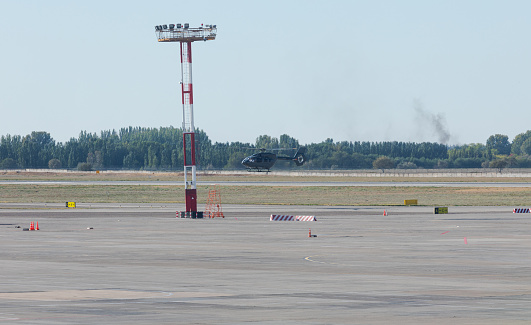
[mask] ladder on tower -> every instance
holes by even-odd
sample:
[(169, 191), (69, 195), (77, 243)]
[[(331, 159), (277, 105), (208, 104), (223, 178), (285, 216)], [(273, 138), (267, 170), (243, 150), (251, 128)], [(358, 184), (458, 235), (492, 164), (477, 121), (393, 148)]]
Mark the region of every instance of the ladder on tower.
[(205, 217), (214, 218), (219, 217), (224, 218), (221, 205), (221, 196), (219, 191), (216, 186), (214, 189), (209, 190), (209, 194), (205, 210)]

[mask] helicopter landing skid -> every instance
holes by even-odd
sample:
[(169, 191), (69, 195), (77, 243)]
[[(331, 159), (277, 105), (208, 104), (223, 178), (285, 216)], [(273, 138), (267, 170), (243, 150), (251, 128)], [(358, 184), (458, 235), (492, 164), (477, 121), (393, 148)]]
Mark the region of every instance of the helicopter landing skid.
[(266, 172), (266, 173), (270, 172), (270, 169), (266, 169), (252, 168), (248, 168), (247, 171), (250, 172)]

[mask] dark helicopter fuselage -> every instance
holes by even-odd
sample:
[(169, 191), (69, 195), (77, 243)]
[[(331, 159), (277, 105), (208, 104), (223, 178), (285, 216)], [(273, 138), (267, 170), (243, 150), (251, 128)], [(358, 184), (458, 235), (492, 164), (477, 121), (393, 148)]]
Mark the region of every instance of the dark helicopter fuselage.
[(266, 152), (265, 149), (261, 149), (262, 151), (247, 157), (242, 160), (242, 164), (250, 171), (269, 172), (271, 167), (275, 164), (277, 160), (284, 160), (293, 161), (298, 166), (302, 166), (306, 160), (304, 155), (306, 151), (306, 147), (301, 147), (294, 156), (281, 156), (271, 152)]
[(268, 170), (274, 165), (277, 160), (277, 155), (273, 153), (265, 152), (259, 152), (261, 153), (256, 153), (242, 160), (242, 165), (250, 169), (263, 170)]

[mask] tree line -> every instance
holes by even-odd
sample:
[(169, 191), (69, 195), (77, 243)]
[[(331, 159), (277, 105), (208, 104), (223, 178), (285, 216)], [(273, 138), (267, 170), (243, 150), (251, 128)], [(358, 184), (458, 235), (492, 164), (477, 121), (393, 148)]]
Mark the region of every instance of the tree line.
[[(60, 168), (86, 170), (113, 169), (148, 170), (181, 170), (183, 166), (183, 134), (181, 129), (172, 127), (151, 128), (129, 127), (118, 131), (112, 130), (103, 131), (99, 134), (82, 131), (77, 138), (72, 138), (65, 143), (57, 142), (46, 132), (33, 132), (27, 136), (11, 135), (0, 136), (0, 169), (21, 168)], [(484, 144), (471, 144), (452, 146), (431, 142), (416, 143), (412, 142), (387, 141), (383, 142), (351, 141), (335, 142), (330, 138), (320, 143), (307, 144), (307, 162), (302, 169), (354, 169), (387, 168), (476, 168), (484, 167), (499, 168), (511, 167), (531, 168), (531, 131), (519, 134), (510, 143), (508, 136), (498, 134), (490, 136)], [(203, 130), (197, 130), (195, 136), (198, 169), (208, 170), (227, 169), (231, 170), (242, 169), (241, 160), (260, 149), (284, 148), (283, 155), (292, 155), (301, 145), (298, 140), (286, 134), (282, 135), (278, 138), (267, 135), (260, 135), (254, 143), (231, 142), (221, 143), (211, 141)], [(278, 161), (274, 168), (279, 169), (296, 168), (287, 161)]]

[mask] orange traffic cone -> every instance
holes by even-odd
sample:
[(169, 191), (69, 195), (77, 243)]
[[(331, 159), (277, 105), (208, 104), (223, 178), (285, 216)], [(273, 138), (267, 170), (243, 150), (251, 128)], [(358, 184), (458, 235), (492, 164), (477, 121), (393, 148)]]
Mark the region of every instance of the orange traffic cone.
[(309, 229), (309, 233), (308, 237), (312, 237), (311, 233), (311, 229)]
[(39, 230), (38, 220), (36, 223), (35, 230)]
[(387, 213), (385, 209), (384, 208), (383, 216), (387, 216)]
[(30, 225), (30, 229), (28, 230), (32, 231), (35, 230), (34, 226), (34, 222), (31, 222)]

